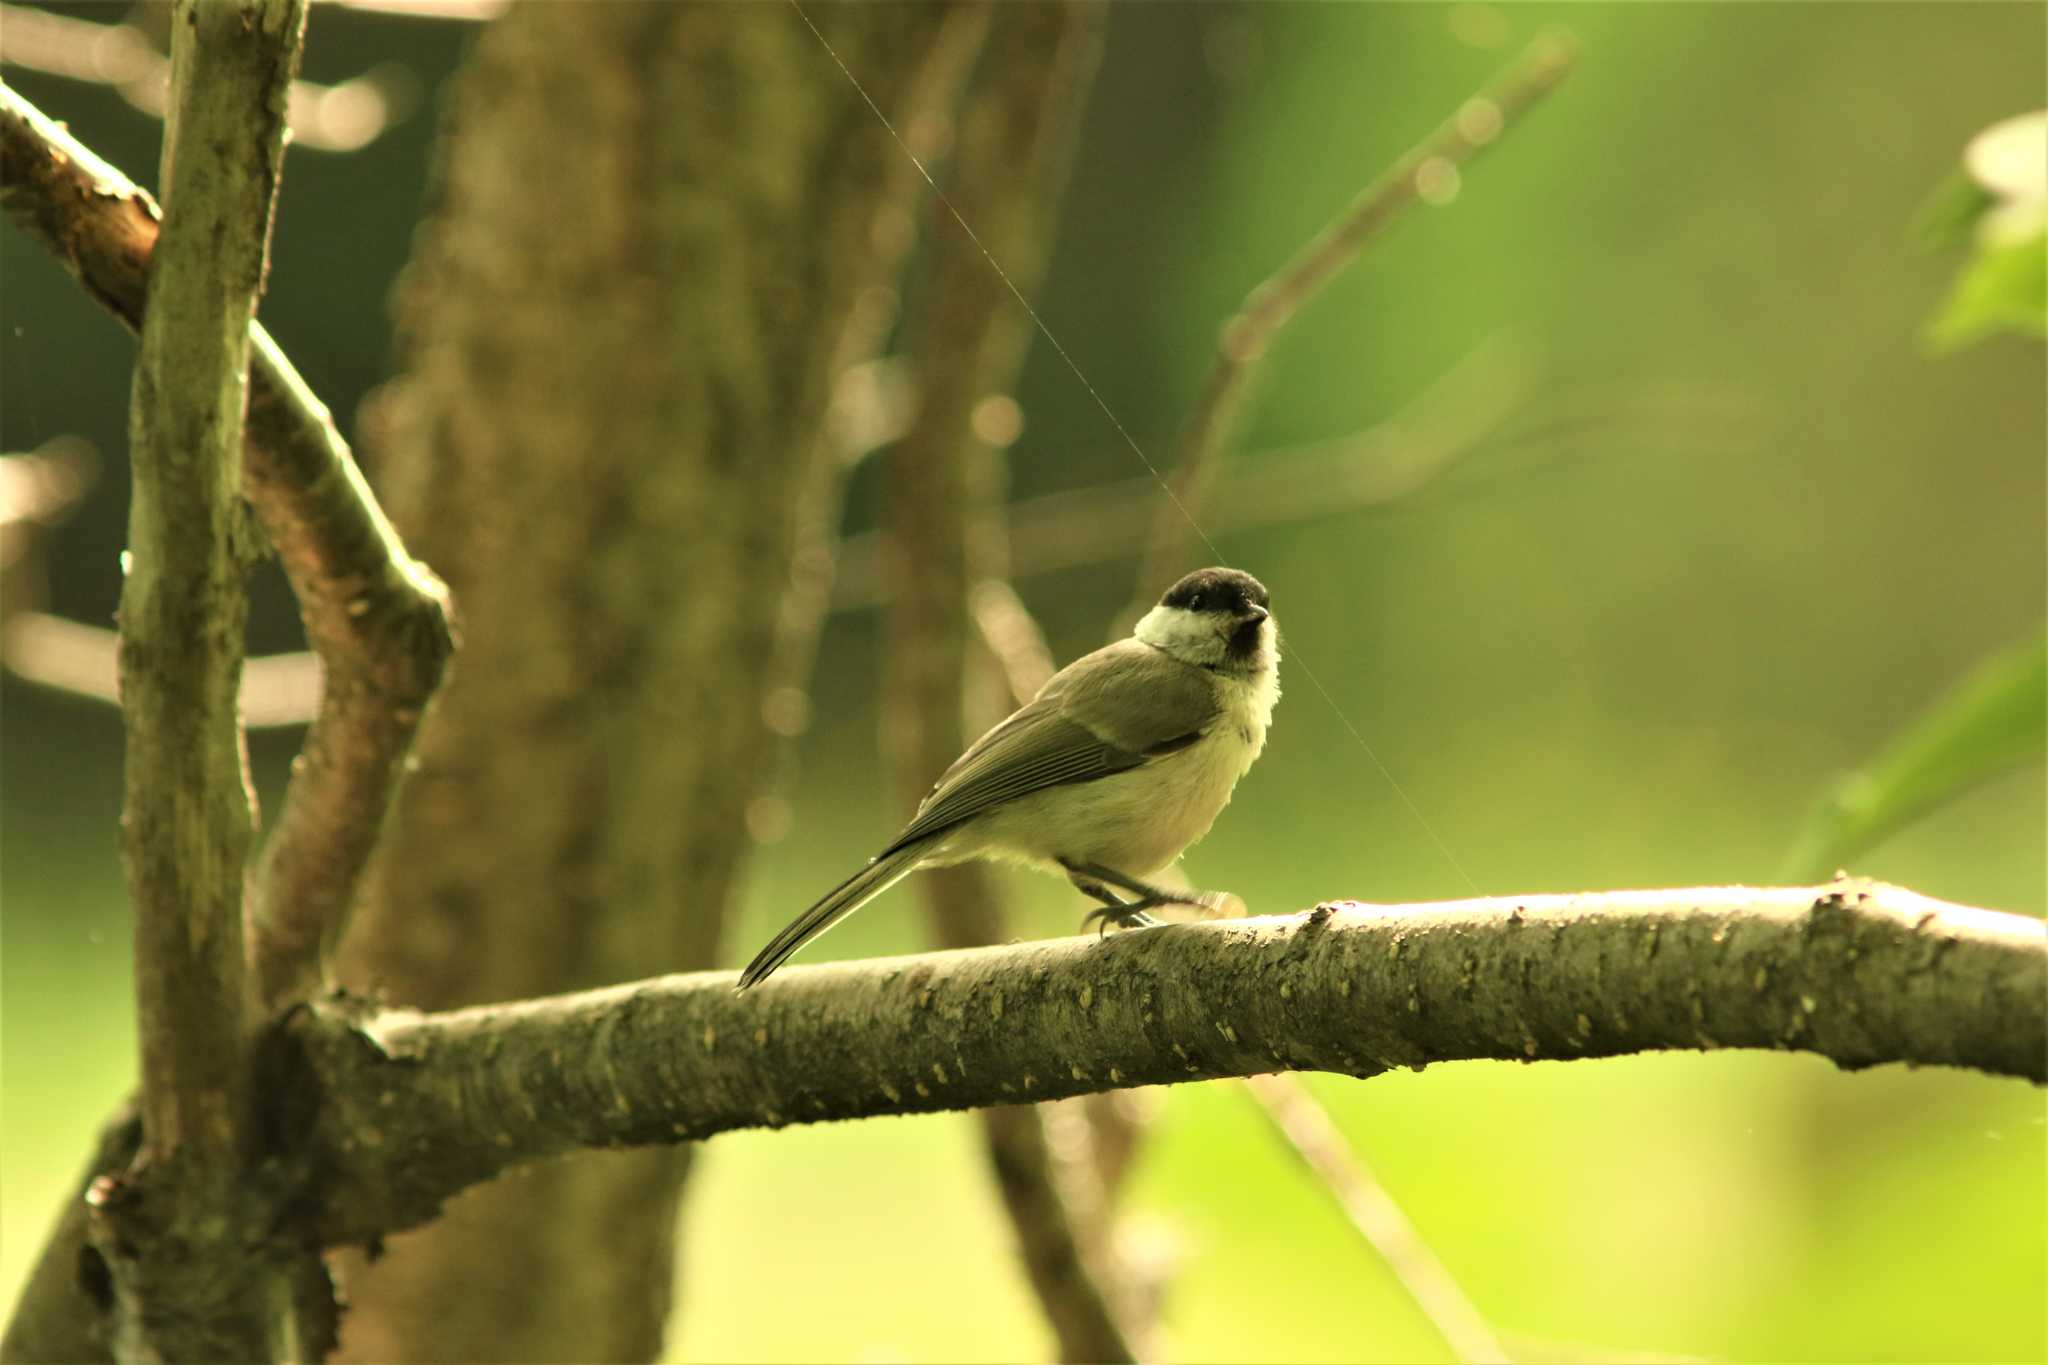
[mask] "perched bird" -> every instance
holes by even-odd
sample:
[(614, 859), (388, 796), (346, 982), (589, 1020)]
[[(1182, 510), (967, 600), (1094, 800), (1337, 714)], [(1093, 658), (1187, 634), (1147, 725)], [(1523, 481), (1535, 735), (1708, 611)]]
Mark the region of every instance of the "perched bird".
[(739, 976), (740, 990), (762, 982), (802, 946), (915, 869), (990, 857), (1064, 875), (1102, 906), (1088, 917), (1131, 927), (1158, 922), (1144, 911), (1170, 903), (1220, 909), (1225, 898), (1214, 893), (1169, 891), (1146, 881), (1206, 833), (1263, 746), (1279, 692), (1277, 639), (1267, 589), (1248, 573), (1209, 567), (1185, 576), (1137, 623), (1132, 636), (1091, 653), (1056, 673), (1032, 700), (981, 737), (940, 777), (912, 820), (881, 852), (778, 932)]

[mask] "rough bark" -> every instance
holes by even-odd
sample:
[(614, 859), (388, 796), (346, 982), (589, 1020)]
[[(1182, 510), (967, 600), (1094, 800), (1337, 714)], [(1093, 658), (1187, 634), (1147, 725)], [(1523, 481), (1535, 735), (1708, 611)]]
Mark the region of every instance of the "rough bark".
[(1821, 888), (1720, 888), (1508, 898), (1414, 906), (1323, 905), (1300, 915), (1204, 923), (908, 957), (793, 967), (742, 996), (726, 971), (661, 978), (575, 995), (435, 1014), (323, 1005), (294, 1017), (294, 1064), (313, 1096), (298, 1143), (315, 1157), (313, 1218), (323, 1240), (345, 1243), (432, 1217), (449, 1194), (521, 1163), (587, 1147), (677, 1143), (739, 1128), (970, 1108), (1148, 1085), (1295, 1069), (1363, 1076), (1457, 1059), (1566, 1060), (1660, 1050), (1751, 1048), (1813, 1052), (1851, 1070), (1889, 1062), (1959, 1066), (2048, 1084), (2048, 926), (2035, 919), (1945, 904), (1879, 884), (1844, 882)]
[[(291, 583), (323, 673), (320, 707), (249, 893), (251, 956), (263, 1001), (276, 1008), (316, 986), (347, 922), (357, 886), (426, 702), (437, 684), (452, 646), (443, 588), (399, 543), (330, 416), (265, 330), (251, 321), (241, 487)], [(140, 329), (161, 215), (153, 198), (9, 89), (0, 91), (0, 209), (66, 263), (88, 293), (132, 329)]]
[(323, 408), (267, 334), (254, 334), (249, 432), (266, 443), (266, 457), (246, 467), (243, 488), (293, 587), (304, 628), (322, 667), (321, 698), (250, 885), (251, 958), (263, 1004), (275, 1013), (325, 985), (427, 704), (436, 692), (454, 645), (446, 589), (400, 542)]
[(87, 1196), (89, 1241), (108, 1272), (113, 1307), (112, 1346), (123, 1357), (279, 1359), (323, 1346), (301, 1338), (293, 1310), (294, 1282), (318, 1269), (309, 1252), (271, 1247), (250, 1179), (261, 1153), (254, 1049), (261, 1020), (244, 962), (244, 872), (254, 819), (237, 707), (247, 603), (244, 579), (253, 547), (241, 520), (242, 430), (251, 320), (267, 266), (269, 231), (286, 142), (285, 96), (297, 66), (306, 0), (250, 0), (208, 6), (187, 1), (172, 9), (171, 80), (161, 172), (169, 211), (156, 249), (129, 410), (132, 487), (121, 618), (120, 665), (125, 736), (122, 852), (133, 906), (143, 1145), (129, 1170), (95, 1179)]
[[(398, 545), (330, 418), (265, 332), (239, 305), (220, 313), (213, 348), (174, 349), (178, 367), (220, 360), (238, 319), (246, 341), (249, 403), (242, 419), (241, 487), (292, 582), (327, 673), (322, 708), (254, 886), (247, 950), (268, 1003), (318, 979), (320, 948), (339, 932), (357, 871), (374, 836), (414, 725), (450, 646), (439, 586)], [(9, 218), (63, 259), (89, 293), (129, 327), (140, 331), (163, 218), (152, 197), (11, 91), (0, 87), (0, 202)], [(60, 1216), (0, 1351), (7, 1360), (103, 1359), (112, 1351), (111, 1284), (104, 1261), (88, 1242), (88, 1215), (122, 1199), (136, 1206), (133, 1189), (98, 1178), (126, 1172), (136, 1153), (140, 1126), (131, 1118), (112, 1121), (98, 1154)], [(297, 1349), (317, 1354), (319, 1337), (331, 1333), (332, 1304), (316, 1261), (299, 1259), (294, 1274), (314, 1335), (302, 1335)], [(216, 118), (232, 122), (263, 110), (273, 137), (282, 125), (242, 79), (214, 80), (206, 89)], [(264, 195), (275, 182), (277, 147), (258, 138), (258, 159), (239, 171)], [(223, 245), (263, 228), (263, 211), (231, 210)], [(273, 79), (278, 56), (244, 52), (242, 77)], [(256, 28), (231, 30), (230, 39), (277, 45), (283, 36)], [(203, 1273), (206, 1260), (180, 1252), (169, 1260), (190, 1273)], [(275, 1218), (247, 1214), (261, 1242), (275, 1230)], [(217, 283), (248, 288), (247, 260), (241, 273), (223, 272)], [(231, 940), (221, 938), (216, 970), (231, 971)], [(194, 1303), (205, 1297), (180, 1284), (166, 1292)], [(168, 286), (153, 295), (166, 304), (178, 294)], [(259, 1026), (253, 1013), (237, 1025), (251, 1033)]]
[[(436, 196), (398, 303), (406, 366), (376, 416), (393, 519), (460, 602), (464, 651), (421, 737), (418, 772), (396, 808), (343, 973), (349, 983), (428, 1008), (575, 988), (712, 962), (746, 841), (743, 818), (765, 755), (762, 692), (777, 650), (798, 519), (831, 493), (832, 467), (819, 436), (833, 375), (887, 313), (856, 306), (865, 291), (888, 284), (901, 251), (914, 171), (798, 12), (785, 6), (536, 5), (516, 7), (484, 31), (451, 88)], [(342, 1349), (351, 1359), (646, 1359), (661, 1343), (685, 1153), (681, 1148), (561, 1162), (456, 1202), (439, 1224), (344, 1265), (351, 1300)], [(917, 6), (832, 8), (813, 17), (882, 110), (902, 115), (949, 11)]]

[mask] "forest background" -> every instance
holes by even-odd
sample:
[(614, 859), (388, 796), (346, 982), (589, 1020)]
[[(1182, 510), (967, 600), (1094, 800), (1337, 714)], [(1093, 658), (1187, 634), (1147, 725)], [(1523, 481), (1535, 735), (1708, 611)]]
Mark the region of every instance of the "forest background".
[[(1547, 24), (1566, 22), (1584, 46), (1570, 85), (1471, 171), (1454, 201), (1404, 222), (1318, 298), (1271, 355), (1232, 461), (1281, 482), (1303, 446), (1383, 424), (1455, 456), (1416, 492), (1388, 504), (1216, 534), (1222, 554), (1270, 584), (1296, 660), (1268, 753), (1188, 869), (1270, 913), (1347, 895), (1391, 902), (1498, 891), (1778, 881), (1815, 800), (1981, 658), (2039, 628), (2045, 554), (2041, 346), (2005, 335), (1944, 352), (1927, 340), (1964, 253), (1928, 249), (1918, 228), (1974, 133), (2044, 100), (2044, 12), (2034, 5), (1514, 7), (1291, 5), (1116, 7), (1039, 306), (1047, 324), (1145, 451), (1161, 459), (1213, 353), (1216, 323), (1358, 188)], [(1814, 1057), (1719, 1053), (1524, 1067), (1483, 1062), (1312, 1085), (1492, 1322), (1525, 1337), (1726, 1358), (2041, 1358), (2048, 1144), (2039, 1092), (2019, 1082), (1948, 1072), (1842, 1074)], [(692, 1359), (1006, 1359), (1042, 1332), (966, 1121), (949, 1115), (719, 1137), (695, 1170), (684, 1235), (719, 1254), (685, 1259), (672, 1353)], [(10, 1303), (91, 1130), (135, 1072), (127, 913), (115, 846), (121, 736), (113, 710), (6, 680), (1, 754), (0, 1303)], [(1233, 1087), (1171, 1090), (1127, 1199), (1175, 1264), (1164, 1321), (1184, 1359), (1416, 1358), (1442, 1344)], [(466, 27), (320, 6), (309, 29), (304, 75), (335, 83), (374, 69), (415, 107), (360, 150), (292, 151), (262, 317), (347, 429), (391, 364), (386, 301), (423, 203), (439, 80), (458, 63)], [(78, 434), (101, 452), (93, 490), (49, 545), (48, 608), (104, 624), (119, 594), (129, 343), (30, 240), (0, 231), (0, 450)], [(877, 760), (878, 623), (860, 606), (831, 616), (787, 811), (764, 811), (733, 958), (873, 849), (898, 817)], [(2043, 779), (2038, 763), (1986, 783), (1858, 859), (1855, 870), (1968, 904), (2044, 912)], [(1140, 479), (1146, 473), (1058, 356), (1038, 345), (1024, 368), (1010, 495), (1018, 500)], [(159, 127), (108, 90), (9, 67), (7, 81), (140, 181), (153, 182)], [(1017, 573), (1061, 660), (1098, 644), (1135, 567), (1122, 559)], [(901, 891), (835, 932), (812, 957), (910, 951), (925, 925)], [(1026, 933), (1068, 933), (1078, 908), (1053, 882), (1011, 886)], [(297, 648), (296, 616), (278, 579), (259, 584), (251, 650)], [(252, 736), (259, 790), (273, 808), (297, 732)], [(847, 529), (874, 522), (881, 473), (855, 471)]]

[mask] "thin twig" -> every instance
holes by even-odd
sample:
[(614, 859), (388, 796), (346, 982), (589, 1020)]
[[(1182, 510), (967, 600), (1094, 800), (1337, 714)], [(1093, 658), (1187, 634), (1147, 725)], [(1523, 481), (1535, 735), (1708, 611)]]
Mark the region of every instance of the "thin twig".
[[(321, 707), (250, 890), (253, 932), (250, 947), (263, 999), (280, 1006), (307, 993), (322, 979), (326, 952), (344, 930), (358, 883), (427, 700), (434, 693), (452, 646), (445, 591), (431, 573), (405, 552), (326, 410), (259, 324), (247, 324), (250, 356), (242, 487), (292, 583), (307, 635), (326, 672)], [(0, 209), (63, 260), (90, 294), (131, 328), (140, 326), (161, 214), (150, 196), (8, 88), (0, 90)]]
[(1348, 1144), (1334, 1122), (1295, 1075), (1272, 1074), (1247, 1077), (1243, 1083), (1282, 1137), (1330, 1191), (1354, 1225), (1398, 1279), (1461, 1362), (1506, 1362), (1509, 1358), (1495, 1334), (1399, 1206)]
[(1250, 292), (1241, 308), (1222, 328), (1217, 356), (1176, 446), (1173, 496), (1160, 500), (1129, 615), (1136, 616), (1186, 563), (1189, 543), (1243, 402), (1247, 384), (1273, 340), (1309, 300), (1400, 212), (1421, 198), (1438, 203), (1456, 191), (1457, 168), (1488, 146), (1568, 74), (1576, 60), (1576, 41), (1555, 32), (1538, 39), (1511, 67), (1359, 194), (1348, 207), (1277, 272)]

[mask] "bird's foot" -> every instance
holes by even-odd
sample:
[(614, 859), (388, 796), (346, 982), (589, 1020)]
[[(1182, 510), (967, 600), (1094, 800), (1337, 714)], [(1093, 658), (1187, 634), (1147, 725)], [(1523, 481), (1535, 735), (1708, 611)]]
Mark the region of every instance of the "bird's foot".
[[(1186, 906), (1216, 916), (1241, 916), (1244, 912), (1243, 902), (1229, 893), (1173, 890), (1127, 876), (1097, 864), (1062, 860), (1062, 864), (1075, 887), (1102, 904), (1083, 919), (1082, 930), (1096, 923), (1104, 933), (1112, 922), (1122, 928), (1155, 927), (1163, 922), (1146, 911), (1170, 905)], [(1124, 900), (1124, 894), (1134, 895), (1136, 899)]]
[(1081, 926), (1083, 932), (1092, 925), (1098, 926), (1098, 934), (1105, 934), (1112, 923), (1121, 929), (1156, 927), (1164, 922), (1145, 911), (1145, 906), (1155, 902), (1138, 902), (1123, 904), (1106, 904), (1099, 906), (1084, 916)]
[(1202, 911), (1211, 916), (1242, 915), (1242, 902), (1228, 893), (1189, 890), (1184, 892), (1158, 892), (1133, 901), (1102, 904), (1083, 917), (1082, 931), (1095, 924), (1104, 933), (1112, 922), (1123, 929), (1155, 927), (1165, 923), (1147, 911), (1166, 906), (1184, 906)]

